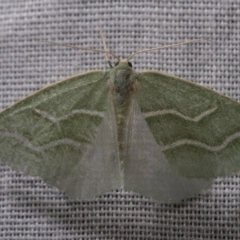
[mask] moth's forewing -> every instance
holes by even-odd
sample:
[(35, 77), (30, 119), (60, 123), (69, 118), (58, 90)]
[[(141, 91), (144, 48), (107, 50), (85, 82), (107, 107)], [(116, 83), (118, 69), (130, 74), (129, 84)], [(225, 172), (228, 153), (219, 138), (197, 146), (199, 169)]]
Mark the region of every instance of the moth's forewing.
[[(111, 133), (107, 128), (106, 124), (109, 125), (110, 117), (106, 115), (106, 111), (109, 100), (109, 91), (107, 83), (107, 73), (100, 71), (93, 71), (87, 73), (66, 79), (41, 90), (2, 112), (0, 116), (0, 160), (14, 169), (29, 175), (38, 176), (48, 183), (61, 189), (74, 198), (86, 199), (106, 192), (119, 187), (119, 166), (117, 162), (114, 158), (115, 150), (111, 147), (112, 141)], [(102, 132), (98, 132), (101, 125), (102, 127)]]
[(219, 176), (224, 176), (235, 173), (240, 172), (240, 104), (230, 99), (211, 90), (182, 79), (156, 72), (145, 72), (140, 74), (138, 83), (139, 87), (138, 101), (143, 114), (150, 130), (171, 167), (177, 171), (180, 175), (190, 178), (197, 178), (210, 179)]

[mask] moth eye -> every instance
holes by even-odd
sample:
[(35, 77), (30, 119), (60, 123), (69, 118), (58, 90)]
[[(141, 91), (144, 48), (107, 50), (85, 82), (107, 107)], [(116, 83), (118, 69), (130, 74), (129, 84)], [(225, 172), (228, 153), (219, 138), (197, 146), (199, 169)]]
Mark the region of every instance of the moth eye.
[(132, 69), (132, 63), (130, 62), (128, 62), (128, 64)]
[(115, 63), (115, 65), (116, 67), (119, 63), (119, 61)]

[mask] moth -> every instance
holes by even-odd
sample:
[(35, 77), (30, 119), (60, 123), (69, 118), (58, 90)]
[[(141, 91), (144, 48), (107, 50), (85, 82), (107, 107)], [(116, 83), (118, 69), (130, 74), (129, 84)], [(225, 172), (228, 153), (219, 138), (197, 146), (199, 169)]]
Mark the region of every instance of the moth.
[[(240, 103), (206, 88), (180, 78), (159, 72), (153, 71), (135, 72), (129, 60), (138, 52), (132, 55), (127, 59), (118, 59), (118, 63), (108, 71), (91, 71), (65, 79), (40, 90), (1, 112), (0, 117), (0, 161), (25, 175), (38, 176), (47, 183), (58, 188), (74, 199), (86, 200), (116, 189), (122, 189), (140, 194), (163, 203), (175, 203), (195, 195), (210, 187), (215, 177), (230, 175), (240, 171)], [(106, 54), (112, 53), (101, 51)]]

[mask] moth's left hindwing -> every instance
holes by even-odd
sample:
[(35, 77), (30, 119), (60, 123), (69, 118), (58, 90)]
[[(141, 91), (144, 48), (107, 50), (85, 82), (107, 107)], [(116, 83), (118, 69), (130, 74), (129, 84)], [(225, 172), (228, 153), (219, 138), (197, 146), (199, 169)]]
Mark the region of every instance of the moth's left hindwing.
[(156, 72), (143, 72), (138, 75), (138, 89), (139, 93), (137, 96), (141, 111), (156, 141), (171, 167), (183, 176), (190, 178), (199, 178), (210, 179), (219, 176), (223, 176), (238, 172), (240, 171), (240, 104), (228, 98), (213, 91), (182, 79)]

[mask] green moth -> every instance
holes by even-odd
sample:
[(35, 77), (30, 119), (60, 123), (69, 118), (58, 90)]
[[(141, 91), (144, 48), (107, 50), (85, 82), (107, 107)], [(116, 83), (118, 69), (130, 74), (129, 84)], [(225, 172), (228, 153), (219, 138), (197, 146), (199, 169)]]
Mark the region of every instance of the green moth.
[(47, 183), (58, 188), (74, 199), (89, 199), (116, 189), (122, 189), (135, 192), (163, 203), (176, 203), (186, 198), (191, 197), (210, 187), (213, 178), (232, 174), (240, 171), (240, 104), (228, 98), (213, 91), (180, 78), (154, 71), (147, 71), (139, 73), (134, 71), (129, 60), (136, 54), (132, 54), (127, 60), (119, 60), (116, 66), (107, 71), (92, 71), (65, 79), (49, 86), (18, 102), (5, 110), (0, 115), (0, 161), (27, 175), (39, 176)]

